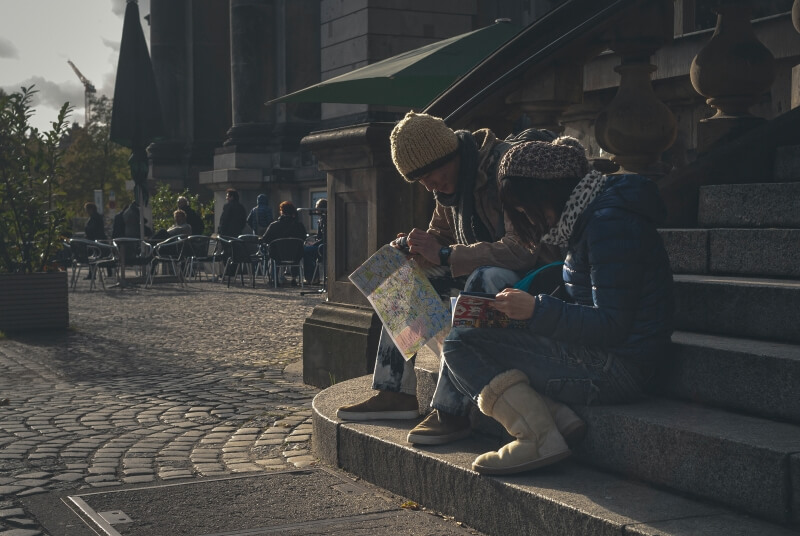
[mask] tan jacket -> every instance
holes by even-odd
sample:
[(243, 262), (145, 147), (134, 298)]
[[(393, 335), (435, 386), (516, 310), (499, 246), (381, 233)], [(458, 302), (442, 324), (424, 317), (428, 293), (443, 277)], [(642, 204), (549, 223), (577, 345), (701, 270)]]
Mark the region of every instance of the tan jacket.
[(534, 268), (538, 261), (546, 263), (560, 260), (558, 254), (551, 249), (536, 251), (532, 251), (522, 244), (506, 214), (502, 214), (505, 232), (500, 226), (501, 208), (499, 201), (490, 199), (486, 194), (489, 180), (496, 180), (494, 173), (489, 178), (486, 171), (492, 164), (491, 154), (494, 147), (501, 142), (489, 129), (482, 129), (473, 133), (479, 148), (479, 164), (474, 186), (475, 212), (496, 240), (495, 242), (481, 242), (469, 245), (456, 244), (454, 231), (456, 217), (454, 208), (437, 203), (427, 232), (435, 236), (443, 246), (451, 246), (450, 264), (452, 275), (457, 277), (469, 274), (477, 268), (486, 265), (502, 267), (521, 272), (525, 272)]

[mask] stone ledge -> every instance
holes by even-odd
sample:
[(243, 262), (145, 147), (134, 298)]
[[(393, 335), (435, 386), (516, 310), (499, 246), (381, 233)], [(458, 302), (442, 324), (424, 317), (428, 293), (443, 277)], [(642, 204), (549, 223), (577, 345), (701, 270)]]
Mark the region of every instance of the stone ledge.
[(453, 516), (490, 535), (533, 534), (575, 536), (638, 534), (643, 536), (740, 535), (788, 536), (795, 533), (785, 528), (645, 485), (626, 478), (589, 468), (574, 460), (535, 472), (502, 478), (481, 476), (470, 469), (471, 461), (480, 453), (497, 447), (497, 442), (478, 436), (449, 445), (416, 449), (405, 441), (406, 434), (418, 421), (377, 421), (370, 423), (339, 423), (335, 417), (336, 407), (369, 396), (370, 377), (366, 376), (337, 384), (319, 393), (313, 401), (314, 450), (325, 462), (344, 469), (368, 481)]

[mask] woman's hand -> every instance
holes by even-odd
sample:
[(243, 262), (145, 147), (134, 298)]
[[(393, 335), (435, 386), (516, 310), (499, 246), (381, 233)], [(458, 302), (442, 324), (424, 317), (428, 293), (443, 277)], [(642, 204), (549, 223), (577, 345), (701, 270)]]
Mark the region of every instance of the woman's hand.
[(516, 320), (526, 320), (531, 318), (533, 314), (535, 306), (535, 297), (528, 293), (519, 289), (507, 288), (498, 293), (492, 306), (497, 310), (504, 313), (510, 318)]

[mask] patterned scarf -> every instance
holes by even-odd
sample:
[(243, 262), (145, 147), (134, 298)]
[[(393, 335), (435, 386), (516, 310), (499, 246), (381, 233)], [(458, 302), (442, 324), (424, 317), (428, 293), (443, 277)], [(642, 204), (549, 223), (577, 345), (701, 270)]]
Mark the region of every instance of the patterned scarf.
[(455, 225), (453, 231), (457, 244), (472, 244), (483, 241), (493, 241), (488, 230), (475, 211), (474, 189), (478, 166), (479, 152), (476, 139), (469, 131), (460, 130), (455, 132), (459, 139), (460, 157), (459, 175), (457, 181), (457, 189), (455, 193), (448, 195), (437, 192), (435, 196), (436, 200), (451, 211)]
[(572, 234), (576, 221), (586, 208), (597, 196), (605, 184), (607, 177), (596, 170), (593, 170), (583, 177), (573, 190), (562, 212), (557, 225), (549, 230), (542, 238), (540, 242), (544, 244), (550, 244), (560, 246), (566, 246)]

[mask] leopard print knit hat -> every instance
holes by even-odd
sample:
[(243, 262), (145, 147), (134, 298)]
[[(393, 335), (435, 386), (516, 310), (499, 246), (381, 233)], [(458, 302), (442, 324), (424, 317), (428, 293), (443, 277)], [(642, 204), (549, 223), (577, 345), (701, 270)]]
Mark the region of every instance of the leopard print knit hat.
[(407, 181), (412, 182), (452, 160), (459, 153), (459, 143), (455, 132), (446, 125), (443, 119), (426, 114), (420, 114), (410, 111), (393, 129), (390, 135), (391, 151), (392, 159), (397, 169)]
[(569, 137), (559, 137), (551, 143), (534, 141), (520, 144), (513, 147), (503, 156), (498, 169), (498, 180), (508, 177), (516, 177), (542, 179), (554, 179), (581, 178), (567, 201), (557, 224), (541, 238), (541, 243), (562, 246), (567, 246), (577, 219), (595, 198), (605, 184), (606, 176), (590, 167), (583, 147), (577, 139)]
[(507, 176), (543, 179), (558, 179), (584, 177), (589, 170), (589, 164), (583, 147), (577, 139), (565, 136), (557, 138), (551, 142), (537, 141), (524, 142), (513, 146), (505, 154), (501, 160), (498, 170), (498, 179), (501, 180)]

